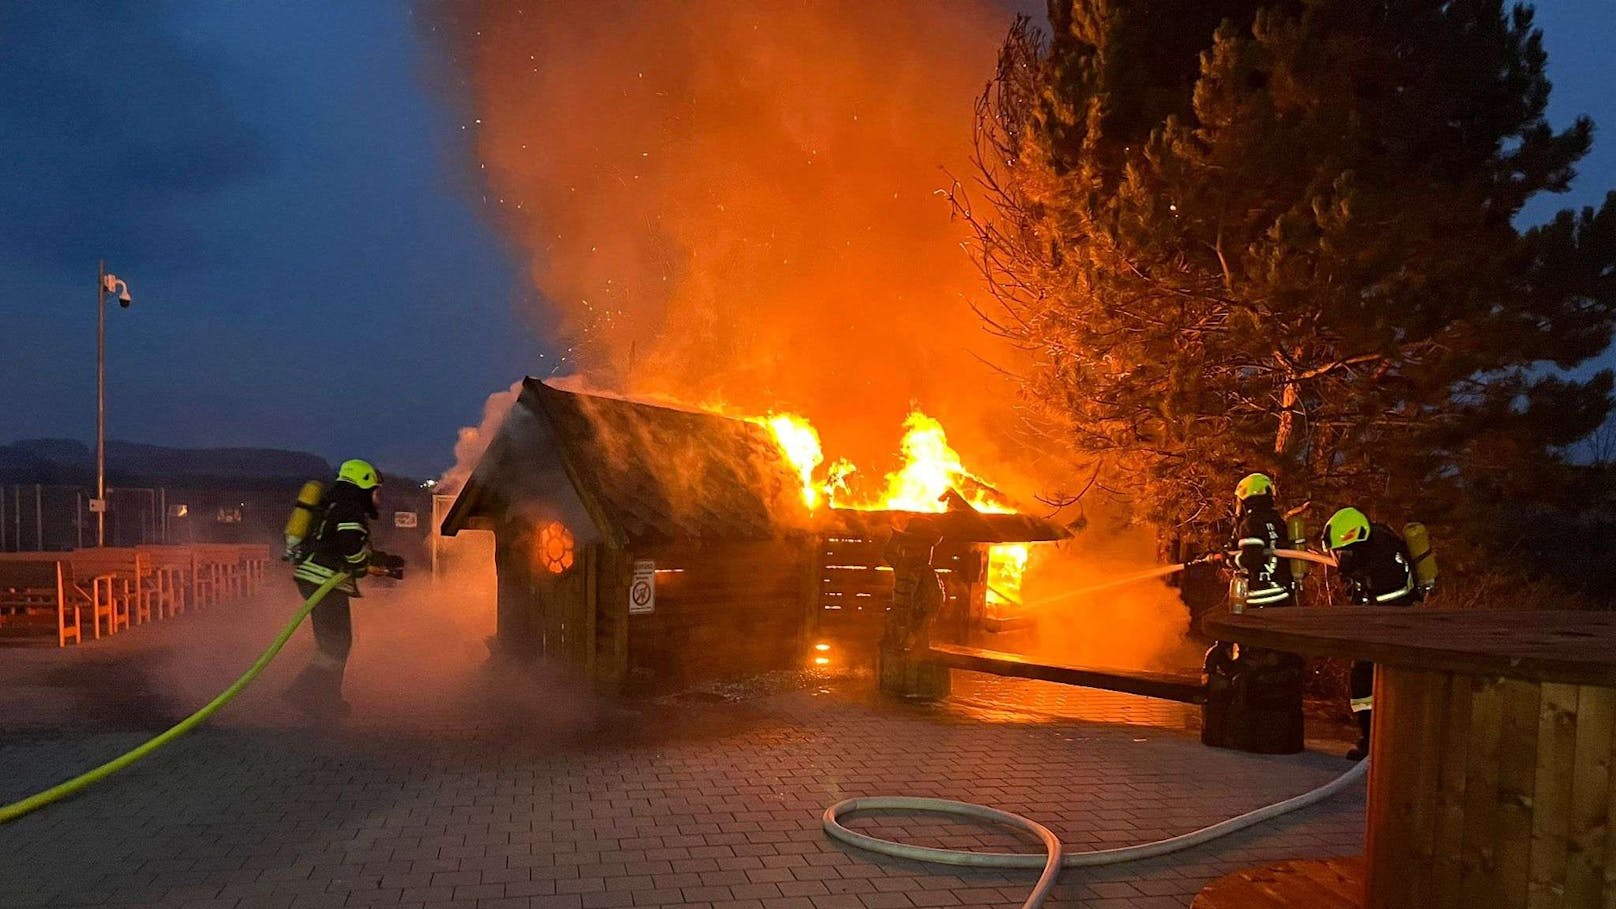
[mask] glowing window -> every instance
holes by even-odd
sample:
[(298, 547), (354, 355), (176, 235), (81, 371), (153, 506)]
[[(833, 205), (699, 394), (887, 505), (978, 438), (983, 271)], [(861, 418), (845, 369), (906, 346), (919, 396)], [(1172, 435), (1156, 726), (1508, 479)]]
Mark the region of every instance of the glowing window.
[(537, 539), (537, 553), (540, 564), (551, 574), (561, 574), (573, 566), (575, 557), (575, 541), (571, 532), (560, 522), (550, 522), (540, 528)]

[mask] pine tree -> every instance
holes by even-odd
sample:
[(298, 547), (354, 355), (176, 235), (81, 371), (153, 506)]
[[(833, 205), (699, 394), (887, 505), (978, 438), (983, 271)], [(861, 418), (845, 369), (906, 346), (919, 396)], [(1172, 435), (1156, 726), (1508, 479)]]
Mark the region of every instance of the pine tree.
[(976, 228), (976, 253), (994, 299), (980, 309), (989, 326), (1030, 354), (1023, 389), (1060, 445), (1094, 458), (1113, 488), (1122, 482), (1169, 535), (1203, 525), (1245, 471), (1275, 474), (1290, 501), (1313, 500), (1321, 510), (1348, 503), (1450, 521), (1467, 501), (1536, 494), (1565, 448), (1597, 428), (1611, 410), (1611, 373), (1580, 380), (1560, 375), (1608, 347), (1616, 305), (1616, 192), (1598, 210), (1566, 211), (1544, 226), (1518, 230), (1515, 216), (1535, 193), (1564, 191), (1593, 136), (1586, 118), (1557, 133), (1543, 119), (1550, 88), (1530, 9), (1493, 0), (1316, 0), (1270, 3), (1154, 0), (1052, 0), (1049, 36), (1020, 20), (1004, 44), (998, 74), (977, 107), (978, 192), (956, 195), (957, 210)]

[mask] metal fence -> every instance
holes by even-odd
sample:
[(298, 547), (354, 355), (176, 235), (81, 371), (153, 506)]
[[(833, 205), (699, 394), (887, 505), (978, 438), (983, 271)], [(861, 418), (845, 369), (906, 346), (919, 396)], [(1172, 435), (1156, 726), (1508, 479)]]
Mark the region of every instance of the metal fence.
[[(95, 545), (95, 515), (89, 510), (94, 489), (72, 485), (31, 484), (0, 485), (0, 551), (65, 551)], [(167, 488), (109, 488), (106, 518), (106, 544), (111, 546), (169, 543)]]

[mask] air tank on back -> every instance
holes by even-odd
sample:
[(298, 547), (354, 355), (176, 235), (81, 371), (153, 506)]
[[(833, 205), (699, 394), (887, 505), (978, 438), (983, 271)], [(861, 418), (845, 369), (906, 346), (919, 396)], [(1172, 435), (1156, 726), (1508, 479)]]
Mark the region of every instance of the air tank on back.
[(1434, 588), (1438, 574), (1438, 566), (1431, 544), (1427, 528), (1420, 522), (1410, 522), (1403, 527), (1403, 536), (1409, 550), (1416, 583), (1421, 591), (1428, 592)]

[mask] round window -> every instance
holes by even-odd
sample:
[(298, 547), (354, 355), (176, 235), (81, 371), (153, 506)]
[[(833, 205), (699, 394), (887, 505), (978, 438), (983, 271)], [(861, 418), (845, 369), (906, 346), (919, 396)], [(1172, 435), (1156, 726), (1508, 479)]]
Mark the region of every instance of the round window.
[(574, 565), (576, 545), (573, 535), (564, 525), (558, 522), (550, 522), (540, 528), (537, 539), (537, 553), (540, 564), (551, 574), (561, 574)]

